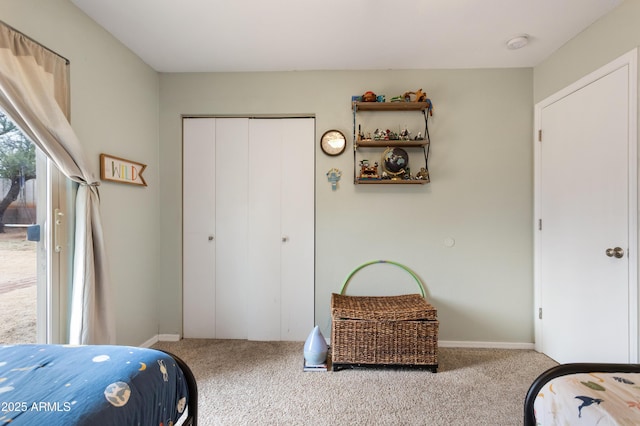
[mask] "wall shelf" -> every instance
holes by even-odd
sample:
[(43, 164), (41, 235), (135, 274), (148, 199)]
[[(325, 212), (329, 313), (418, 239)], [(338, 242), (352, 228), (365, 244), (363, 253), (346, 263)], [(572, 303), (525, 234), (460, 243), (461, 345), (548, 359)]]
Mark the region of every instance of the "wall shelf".
[(428, 109), (431, 104), (430, 102), (352, 102), (352, 109), (355, 111), (421, 111)]
[[(353, 120), (354, 177), (354, 184), (404, 184), (423, 185), (430, 182), (428, 174), (428, 158), (430, 142), (428, 128), (428, 115), (432, 106), (431, 100), (426, 102), (352, 102)], [(423, 139), (406, 140), (398, 139), (393, 140), (367, 139), (362, 139), (357, 123), (357, 113), (362, 112), (384, 112), (382, 111), (397, 112), (421, 112), (424, 117), (425, 125), (425, 134)], [(421, 149), (424, 155), (424, 167), (427, 178), (423, 179), (409, 178), (405, 179), (393, 178), (383, 178), (381, 173), (373, 171), (373, 166), (367, 168), (372, 170), (365, 171), (366, 162), (361, 165), (362, 171), (358, 175), (358, 151), (361, 148), (380, 149), (385, 150), (389, 148), (414, 148)], [(362, 177), (365, 173), (369, 176), (380, 176), (380, 178)], [(380, 168), (385, 169), (381, 164)]]
[(398, 140), (376, 140), (366, 139), (364, 140), (356, 141), (357, 147), (369, 147), (380, 148), (397, 147), (401, 148), (403, 147), (420, 148), (428, 144), (429, 142), (423, 139), (421, 140), (408, 141)]
[(409, 184), (418, 185), (416, 184), (423, 185), (429, 182), (425, 180), (409, 180), (377, 179), (362, 179), (356, 178), (356, 184)]

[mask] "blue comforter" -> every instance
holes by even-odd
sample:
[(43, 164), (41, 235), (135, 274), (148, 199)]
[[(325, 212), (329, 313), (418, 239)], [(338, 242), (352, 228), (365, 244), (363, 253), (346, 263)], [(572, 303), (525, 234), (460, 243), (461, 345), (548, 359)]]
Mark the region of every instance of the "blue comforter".
[(175, 424), (183, 414), (187, 405), (188, 391), (186, 379), (172, 357), (160, 351), (134, 347), (120, 346), (12, 345), (0, 346), (0, 425), (8, 423), (12, 425), (152, 425), (167, 426)]

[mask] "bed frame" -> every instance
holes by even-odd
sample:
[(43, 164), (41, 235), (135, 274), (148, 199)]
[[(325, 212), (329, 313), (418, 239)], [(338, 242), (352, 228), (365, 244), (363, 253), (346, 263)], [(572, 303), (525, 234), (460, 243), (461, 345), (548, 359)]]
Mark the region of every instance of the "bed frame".
[(526, 395), (524, 405), (524, 426), (536, 426), (536, 421), (534, 411), (534, 403), (537, 396), (546, 383), (557, 377), (579, 373), (591, 373), (595, 372), (608, 373), (640, 373), (640, 364), (625, 364), (603, 363), (570, 363), (556, 366), (549, 369), (536, 378), (530, 387)]
[(156, 349), (172, 357), (183, 372), (186, 379), (189, 393), (188, 406), (188, 416), (186, 420), (183, 424), (183, 426), (197, 426), (198, 398), (198, 393), (196, 379), (188, 365), (180, 358), (172, 353), (164, 350)]

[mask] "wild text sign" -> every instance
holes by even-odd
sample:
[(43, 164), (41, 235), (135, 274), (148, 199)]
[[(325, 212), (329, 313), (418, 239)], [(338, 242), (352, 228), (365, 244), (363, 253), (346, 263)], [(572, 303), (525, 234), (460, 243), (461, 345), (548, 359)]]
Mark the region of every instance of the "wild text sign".
[(142, 175), (147, 165), (116, 157), (105, 154), (101, 154), (100, 157), (101, 179), (103, 180), (137, 185), (148, 186)]

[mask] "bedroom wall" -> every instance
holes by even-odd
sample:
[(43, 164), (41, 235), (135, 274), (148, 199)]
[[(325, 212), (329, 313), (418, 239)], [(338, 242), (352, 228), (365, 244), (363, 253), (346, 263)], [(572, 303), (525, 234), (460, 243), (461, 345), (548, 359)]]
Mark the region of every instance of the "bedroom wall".
[[(160, 74), (160, 166), (162, 247), (161, 251), (160, 312), (160, 332), (169, 334), (181, 332), (181, 141), (181, 114), (242, 115), (314, 114), (316, 118), (316, 142), (325, 130), (335, 128), (352, 135), (351, 96), (370, 90), (391, 96), (422, 87), (436, 105), (430, 126), (432, 144), (430, 162), (432, 183), (422, 186), (353, 186), (353, 160), (350, 141), (346, 153), (338, 157), (327, 157), (316, 143), (316, 290), (315, 317), (325, 336), (329, 336), (329, 304), (331, 292), (338, 292), (345, 278), (355, 267), (369, 260), (390, 259), (411, 267), (425, 282), (429, 300), (439, 309), (440, 339), (453, 342), (505, 343), (515, 345), (533, 342), (532, 273), (532, 171), (533, 69), (475, 69), (471, 70), (360, 71), (245, 73)], [(363, 269), (350, 284), (349, 293), (388, 294), (416, 290), (409, 276), (387, 265)], [(334, 166), (344, 172), (337, 191), (332, 192), (325, 173)], [(445, 244), (449, 239), (456, 241), (452, 248)]]
[[(533, 74), (534, 88), (534, 102), (538, 103), (551, 95), (631, 50), (640, 46), (640, 28), (637, 24), (640, 20), (640, 1), (634, 0), (627, 0), (604, 17), (597, 21), (559, 49), (551, 56), (534, 68)], [(606, 105), (594, 105), (595, 109)], [(640, 123), (640, 109), (638, 123)]]
[(626, 0), (622, 4), (605, 16), (594, 23), (547, 58), (534, 68), (534, 102), (537, 103), (625, 53), (640, 45), (640, 28), (637, 24), (640, 17), (640, 1), (634, 0)]
[[(146, 163), (147, 189), (107, 183), (101, 186), (103, 218), (116, 297), (118, 344), (139, 344), (158, 333), (180, 333), (181, 327), (180, 201), (181, 197), (180, 114), (315, 114), (317, 139), (326, 130), (334, 127), (351, 134), (350, 96), (370, 89), (391, 96), (410, 89), (425, 88), (436, 107), (430, 130), (433, 143), (430, 164), (432, 184), (418, 187), (356, 187), (351, 183), (352, 163), (349, 151), (338, 158), (325, 157), (316, 146), (316, 322), (328, 333), (330, 292), (337, 291), (350, 271), (364, 261), (383, 258), (399, 261), (413, 268), (426, 283), (430, 300), (439, 308), (442, 340), (486, 342), (532, 342), (532, 169), (531, 140), (533, 104), (640, 44), (640, 2), (628, 0), (572, 40), (533, 69), (255, 73), (237, 74), (165, 74), (160, 76), (66, 0), (3, 0), (0, 4), (0, 18), (71, 60), (72, 123), (99, 174), (98, 155), (103, 152)], [(361, 280), (352, 282), (350, 292), (367, 288), (376, 293), (412, 288), (400, 273), (378, 270), (369, 274), (362, 271)], [(334, 166), (344, 172), (339, 191), (332, 192), (324, 174)], [(452, 248), (443, 244), (448, 237), (456, 240)]]
[(148, 188), (104, 182), (100, 187), (103, 221), (112, 280), (114, 288), (117, 323), (117, 343), (139, 345), (158, 333), (157, 284), (160, 280), (159, 271), (160, 222), (159, 213), (158, 106), (158, 74), (79, 10), (67, 0), (1, 0), (0, 5), (0, 19), (69, 59), (71, 63), (71, 123), (88, 154), (95, 175), (99, 177), (99, 153), (106, 153), (144, 163), (149, 166), (144, 173)]

